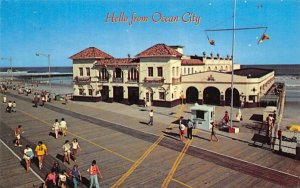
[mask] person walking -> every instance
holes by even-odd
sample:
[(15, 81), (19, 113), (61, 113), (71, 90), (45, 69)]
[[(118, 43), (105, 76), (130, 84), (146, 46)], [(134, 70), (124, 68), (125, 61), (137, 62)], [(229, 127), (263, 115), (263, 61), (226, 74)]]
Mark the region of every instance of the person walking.
[(69, 139), (68, 141), (67, 139), (62, 147), (64, 152), (64, 162), (68, 162), (66, 163), (70, 164), (70, 159), (71, 147), (69, 143)]
[(41, 100), (41, 105), (43, 108), (46, 101), (45, 95), (43, 94), (42, 93)]
[(180, 139), (183, 143), (185, 140), (184, 135), (186, 127), (185, 126), (183, 123), (183, 121), (181, 121), (179, 125), (179, 131)]
[(62, 135), (65, 136), (67, 135), (67, 124), (65, 120), (63, 119), (65, 118), (62, 118), (60, 124), (60, 128), (62, 132)]
[(56, 174), (54, 169), (51, 169), (51, 172), (46, 176), (45, 183), (47, 188), (56, 188), (57, 183), (56, 182)]
[(78, 165), (75, 164), (73, 167), (74, 168), (70, 171), (69, 176), (71, 176), (73, 181), (73, 187), (76, 188), (78, 187), (78, 180), (81, 181), (82, 181), (82, 176), (78, 168)]
[(45, 144), (44, 145), (42, 141), (39, 141), (38, 144), (35, 149), (36, 155), (38, 158), (39, 164), (39, 168), (41, 169), (43, 165), (44, 160), (44, 156), (47, 155), (48, 155), (48, 150)]
[(34, 104), (34, 107), (37, 108), (38, 108), (39, 99), (37, 95), (35, 95), (33, 100)]
[(72, 142), (72, 154), (74, 162), (76, 162), (78, 150), (82, 150), (81, 149), (78, 142), (77, 138), (74, 138)]
[(194, 126), (193, 122), (189, 119), (188, 118), (187, 131), (187, 137), (188, 139), (192, 139), (192, 131), (194, 127)]
[(22, 133), (21, 128), (23, 126), (19, 125), (18, 126), (15, 130), (15, 146), (22, 147), (22, 145), (20, 143), (21, 133), (21, 131)]
[(66, 172), (66, 170), (62, 170), (60, 174), (59, 173), (59, 178), (58, 185), (62, 188), (66, 188), (67, 186), (67, 179), (69, 176)]
[(144, 106), (146, 109), (147, 105), (147, 101), (145, 97), (143, 98), (144, 102)]
[(148, 125), (152, 125), (153, 127), (153, 115), (154, 117), (153, 109), (151, 109), (149, 113), (149, 115), (150, 121), (149, 119)]
[(3, 95), (3, 103), (6, 103), (7, 102), (7, 98), (6, 95)]
[(6, 111), (10, 113), (12, 112), (12, 102), (10, 101), (8, 101)]
[(17, 105), (15, 101), (13, 101), (12, 104), (12, 112), (16, 112), (16, 109)]
[(56, 174), (56, 184), (58, 184), (59, 176), (59, 174), (61, 170), (60, 166), (58, 161), (55, 161), (53, 165), (52, 169), (54, 169)]
[(32, 158), (33, 160), (34, 155), (33, 150), (29, 147), (31, 146), (27, 145), (26, 146), (23, 153), (24, 153), (23, 158), (25, 160), (26, 166), (26, 171), (29, 172), (30, 170), (30, 166)]
[(57, 140), (59, 132), (60, 128), (60, 122), (59, 124), (58, 119), (55, 119), (55, 121), (53, 125), (52, 130), (54, 130), (55, 137)]
[(66, 94), (63, 99), (62, 105), (63, 104), (67, 105), (68, 99), (68, 98), (67, 94)]
[(99, 173), (100, 178), (102, 179), (103, 177), (99, 168), (96, 164), (96, 160), (93, 160), (91, 165), (87, 171), (89, 172), (90, 176), (90, 188), (92, 188), (94, 185), (95, 183), (96, 188), (100, 188), (100, 187), (97, 176)]
[(214, 122), (212, 122), (211, 125), (212, 125), (211, 132), (211, 136), (210, 141), (213, 141), (213, 137), (217, 140), (214, 140), (218, 142), (219, 141), (216, 135), (215, 130), (214, 130), (216, 126)]

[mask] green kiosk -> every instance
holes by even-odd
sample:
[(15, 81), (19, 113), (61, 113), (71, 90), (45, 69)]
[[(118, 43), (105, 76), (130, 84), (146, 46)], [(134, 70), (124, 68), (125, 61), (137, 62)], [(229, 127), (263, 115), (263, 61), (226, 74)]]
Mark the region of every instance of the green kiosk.
[(195, 128), (208, 131), (210, 130), (212, 126), (211, 123), (214, 121), (215, 117), (215, 106), (203, 105), (199, 105), (198, 103), (194, 103), (196, 104), (190, 108), (191, 112), (191, 119), (193, 122), (195, 126)]

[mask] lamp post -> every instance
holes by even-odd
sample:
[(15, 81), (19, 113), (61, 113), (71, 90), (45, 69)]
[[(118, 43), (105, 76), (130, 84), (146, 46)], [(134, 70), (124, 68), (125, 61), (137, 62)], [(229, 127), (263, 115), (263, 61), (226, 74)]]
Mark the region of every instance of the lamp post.
[(13, 76), (12, 63), (12, 58), (10, 57), (8, 58), (2, 57), (1, 60), (8, 60), (10, 64), (11, 69), (10, 74), (11, 72), (11, 81), (13, 81)]
[(42, 56), (47, 57), (48, 61), (48, 73), (49, 83), (49, 87), (50, 89), (48, 90), (51, 90), (51, 73), (50, 58), (50, 54), (36, 53), (36, 56)]

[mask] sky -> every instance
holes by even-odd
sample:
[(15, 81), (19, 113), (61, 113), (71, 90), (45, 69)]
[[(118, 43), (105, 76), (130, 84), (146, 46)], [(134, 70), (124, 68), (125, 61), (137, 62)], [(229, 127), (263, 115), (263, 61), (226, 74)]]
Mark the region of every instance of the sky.
[[(227, 0), (108, 0), (87, 1), (73, 0), (50, 0), (46, 1), (16, 0), (0, 0), (0, 58), (7, 58), (12, 57), (12, 67), (48, 66), (47, 58), (43, 56), (36, 56), (35, 53), (50, 54), (51, 66), (72, 66), (72, 61), (69, 57), (89, 47), (95, 47), (117, 58), (127, 57), (128, 53), (133, 57), (144, 50), (158, 43), (163, 43), (169, 45), (184, 45), (184, 55), (202, 55), (203, 52), (215, 54), (219, 53), (221, 57), (232, 54), (232, 31), (204, 32), (209, 29), (233, 29), (233, 0)], [(234, 62), (240, 64), (299, 64), (300, 44), (300, 0), (236, 0), (235, 28), (267, 27), (267, 29), (238, 30), (235, 33), (234, 52)], [(258, 45), (258, 40), (264, 32), (271, 38)], [(120, 18), (122, 14), (127, 17), (127, 20), (112, 20), (111, 17), (113, 13)], [(6, 59), (1, 59), (0, 67), (8, 67), (10, 62)], [(133, 14), (140, 22), (131, 23)], [(208, 39), (216, 41), (214, 46), (209, 44)], [(198, 24), (196, 17), (201, 20)], [(171, 22), (162, 22), (167, 19)]]

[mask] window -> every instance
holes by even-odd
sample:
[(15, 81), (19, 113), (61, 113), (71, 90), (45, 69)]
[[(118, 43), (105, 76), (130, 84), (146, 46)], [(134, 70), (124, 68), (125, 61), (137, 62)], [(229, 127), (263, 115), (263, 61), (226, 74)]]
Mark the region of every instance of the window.
[(184, 76), (186, 73), (186, 68), (184, 68)]
[(115, 68), (115, 78), (122, 78), (122, 70), (119, 68)]
[(188, 68), (188, 74), (190, 74), (190, 68)]
[(83, 89), (79, 89), (79, 95), (83, 95), (83, 91), (85, 91)]
[(204, 119), (204, 111), (198, 110), (196, 110), (196, 118)]
[(176, 76), (179, 76), (179, 67), (176, 67)]
[(92, 96), (93, 94), (93, 90), (91, 89), (89, 89), (89, 95)]
[(149, 77), (153, 77), (153, 67), (148, 67), (148, 75)]
[(101, 70), (100, 75), (99, 75), (101, 80), (105, 80), (104, 79), (108, 80), (108, 72), (106, 68), (101, 68)]
[(163, 77), (163, 71), (162, 67), (157, 67), (157, 76), (159, 77)]
[(79, 68), (79, 76), (83, 76), (83, 68)]
[(193, 75), (194, 71), (193, 66), (191, 69), (191, 72)]
[(251, 101), (255, 102), (256, 95), (249, 95), (249, 101)]
[(137, 72), (136, 68), (131, 68), (129, 72), (128, 73), (128, 80), (137, 80), (138, 76), (138, 72)]
[(165, 100), (165, 92), (159, 92), (159, 99), (161, 100)]
[(172, 77), (176, 76), (175, 75), (175, 67), (172, 67)]
[(90, 68), (86, 68), (86, 75), (89, 76), (90, 76)]

